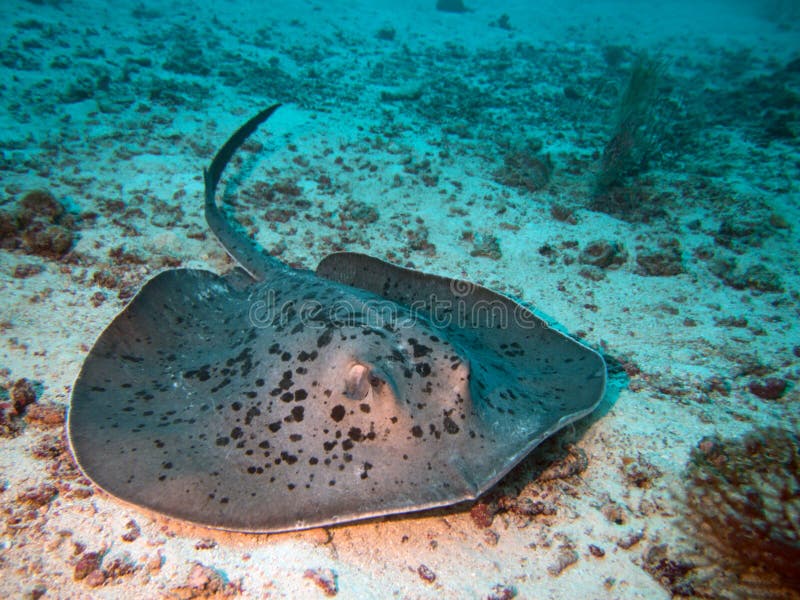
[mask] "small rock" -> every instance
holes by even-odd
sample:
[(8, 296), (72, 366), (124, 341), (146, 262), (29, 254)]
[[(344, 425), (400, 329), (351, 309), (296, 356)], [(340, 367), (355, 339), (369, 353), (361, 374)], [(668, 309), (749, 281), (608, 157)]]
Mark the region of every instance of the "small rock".
[(749, 289), (764, 292), (783, 292), (783, 287), (782, 281), (779, 275), (771, 271), (766, 266), (759, 264), (748, 267), (742, 275), (739, 283)]
[(484, 540), (487, 545), (492, 546), (496, 546), (499, 541), (499, 537), (500, 537), (498, 533), (491, 529), (486, 529), (484, 532)]
[(327, 569), (307, 569), (304, 574), (304, 578), (309, 579), (315, 583), (323, 592), (326, 596), (331, 597), (336, 596), (338, 592), (338, 588), (336, 574), (333, 570), (325, 568)]
[(470, 516), (475, 524), (480, 528), (487, 528), (491, 526), (495, 512), (490, 506), (489, 504), (482, 502), (478, 502), (470, 509)]
[(64, 212), (64, 208), (48, 190), (33, 190), (24, 195), (20, 203), (20, 218), (26, 223), (37, 219), (41, 219), (53, 224)]
[(28, 488), (17, 496), (17, 502), (21, 504), (25, 504), (34, 508), (39, 508), (46, 505), (57, 496), (58, 492), (56, 487), (48, 483), (44, 483), (40, 485)]
[(594, 544), (589, 544), (588, 548), (591, 555), (597, 558), (601, 558), (605, 556), (605, 551), (598, 546)]
[(126, 523), (126, 527), (127, 531), (121, 536), (123, 541), (128, 542), (132, 542), (136, 540), (141, 534), (140, 528), (136, 522), (132, 519)]
[(511, 600), (517, 596), (517, 591), (512, 586), (498, 585), (493, 586), (491, 594), (487, 596), (486, 600)]
[(627, 516), (624, 509), (616, 502), (612, 500), (610, 500), (601, 507), (601, 512), (606, 519), (610, 522), (612, 522), (618, 525), (624, 525), (627, 521)]
[(383, 41), (393, 41), (396, 36), (396, 31), (392, 26), (387, 26), (379, 29), (376, 34), (376, 38)]
[(14, 405), (14, 407), (17, 413), (22, 413), (27, 406), (35, 402), (37, 398), (35, 390), (33, 386), (29, 380), (23, 378), (14, 382), (9, 390), (9, 395)]
[(13, 273), (13, 278), (23, 279), (31, 277), (41, 273), (44, 269), (42, 265), (30, 263), (22, 264), (16, 266)]
[(28, 407), (25, 414), (25, 421), (30, 424), (33, 424), (45, 427), (55, 427), (61, 425), (65, 422), (65, 407), (55, 404), (49, 403), (43, 404), (37, 403)]
[(547, 568), (548, 572), (553, 576), (558, 576), (567, 568), (577, 562), (579, 558), (578, 554), (570, 544), (563, 544), (560, 548), (555, 562)]
[(447, 12), (458, 13), (462, 13), (467, 12), (468, 9), (465, 7), (462, 0), (437, 0), (436, 8), (440, 11)]
[(788, 385), (786, 380), (775, 377), (770, 377), (760, 380), (751, 380), (748, 385), (750, 392), (760, 398), (768, 400), (776, 400), (782, 397), (786, 391)]
[(617, 268), (626, 262), (627, 258), (627, 253), (620, 243), (615, 241), (599, 240), (595, 240), (586, 245), (580, 254), (578, 259), (580, 263), (602, 268)]
[(318, 527), (306, 531), (305, 533), (315, 545), (323, 545), (327, 544), (332, 540), (332, 536), (329, 530), (323, 527)]
[(73, 578), (78, 581), (86, 579), (89, 574), (99, 569), (101, 558), (101, 554), (98, 552), (88, 552), (83, 554), (76, 564), (74, 568)]
[(538, 481), (543, 482), (558, 479), (565, 479), (582, 473), (588, 466), (588, 458), (586, 452), (573, 444), (569, 444), (566, 448), (568, 453), (562, 458), (554, 462), (538, 476)]
[(639, 543), (644, 537), (644, 532), (640, 531), (636, 532), (632, 532), (617, 541), (617, 546), (623, 549), (628, 549)]
[(683, 272), (682, 257), (680, 245), (677, 239), (672, 239), (659, 241), (659, 249), (641, 252), (637, 256), (636, 260), (638, 267), (636, 271), (639, 275), (651, 276), (672, 276)]
[(496, 236), (489, 234), (479, 234), (473, 239), (474, 246), (469, 255), (476, 257), (481, 256), (489, 258), (493, 260), (498, 260), (503, 257), (498, 238)]
[(106, 575), (103, 571), (99, 569), (95, 569), (88, 574), (85, 578), (85, 582), (88, 586), (93, 587), (99, 587), (104, 583), (106, 579)]
[(428, 567), (424, 564), (420, 564), (417, 570), (419, 577), (424, 581), (428, 583), (433, 583), (436, 579), (436, 574)]

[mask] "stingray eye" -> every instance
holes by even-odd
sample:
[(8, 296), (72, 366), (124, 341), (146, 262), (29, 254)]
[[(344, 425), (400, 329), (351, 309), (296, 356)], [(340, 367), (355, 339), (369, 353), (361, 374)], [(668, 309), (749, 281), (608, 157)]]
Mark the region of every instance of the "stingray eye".
[(349, 398), (355, 400), (363, 400), (369, 392), (371, 383), (371, 372), (368, 366), (358, 363), (352, 365), (349, 369), (345, 379), (345, 395)]

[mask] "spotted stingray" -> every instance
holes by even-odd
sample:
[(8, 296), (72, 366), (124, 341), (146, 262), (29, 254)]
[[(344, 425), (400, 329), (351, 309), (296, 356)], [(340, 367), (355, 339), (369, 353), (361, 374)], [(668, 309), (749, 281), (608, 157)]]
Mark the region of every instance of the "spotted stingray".
[(245, 123), (220, 150), (205, 173), (205, 215), (210, 228), (240, 267), (224, 277), (209, 271), (183, 268), (162, 272), (148, 282), (96, 340), (73, 387), (67, 427), (72, 451), (83, 472), (100, 488), (123, 500), (170, 516), (216, 528), (256, 532), (291, 530), (438, 507), (478, 498), (549, 435), (594, 410), (604, 393), (606, 370), (601, 355), (552, 328), (526, 308), (507, 297), (469, 282), (421, 273), (357, 253), (336, 253), (325, 258), (314, 272), (290, 268), (260, 248), (218, 209), (215, 198), (219, 178), (234, 152), (278, 107), (273, 105)]

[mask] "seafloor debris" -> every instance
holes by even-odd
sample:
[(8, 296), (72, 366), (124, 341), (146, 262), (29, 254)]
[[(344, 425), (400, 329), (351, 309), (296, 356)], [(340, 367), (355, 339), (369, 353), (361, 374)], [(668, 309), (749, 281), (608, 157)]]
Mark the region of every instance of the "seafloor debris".
[(768, 377), (761, 380), (751, 380), (748, 385), (750, 392), (762, 399), (771, 400), (776, 400), (781, 398), (785, 393), (788, 387), (787, 380), (777, 377)]
[(304, 578), (311, 580), (321, 589), (326, 596), (333, 597), (337, 595), (338, 591), (337, 577), (335, 572), (333, 570), (326, 568), (322, 568), (318, 569), (307, 569), (304, 574)]
[(511, 600), (517, 596), (517, 592), (515, 588), (511, 586), (496, 584), (498, 585), (493, 586), (491, 593), (486, 598), (486, 600)]
[(588, 243), (581, 252), (578, 259), (580, 263), (604, 269), (609, 268), (613, 269), (619, 267), (625, 263), (628, 255), (621, 243), (616, 241), (600, 240), (595, 240)]
[(35, 387), (27, 378), (22, 378), (7, 384), (2, 385), (8, 395), (7, 400), (0, 394), (0, 437), (13, 437), (19, 433), (22, 426), (21, 419), (32, 404), (36, 402), (37, 396)]
[(530, 139), (514, 145), (503, 157), (504, 164), (495, 174), (495, 179), (501, 184), (522, 189), (531, 192), (539, 191), (548, 185), (553, 171), (553, 164), (549, 154), (541, 154), (542, 144), (539, 140)]
[(676, 275), (683, 272), (681, 246), (679, 241), (675, 238), (663, 239), (658, 241), (658, 248), (644, 251), (638, 253), (636, 258), (637, 268), (636, 272), (641, 275), (652, 276), (667, 276)]
[(436, 575), (434, 571), (424, 564), (420, 564), (417, 570), (419, 577), (424, 581), (428, 583), (433, 583), (436, 579)]
[(440, 11), (458, 13), (462, 13), (468, 11), (462, 0), (437, 0), (436, 8)]
[(240, 594), (242, 590), (239, 584), (225, 581), (224, 577), (217, 571), (196, 561), (188, 575), (184, 585), (171, 588), (165, 597), (171, 600), (192, 600), (196, 599), (211, 600), (234, 597)]
[(721, 279), (728, 286), (738, 290), (748, 289), (760, 292), (782, 292), (784, 288), (781, 277), (762, 264), (754, 264), (743, 270), (738, 267), (736, 259), (716, 257), (711, 260), (709, 267), (712, 273)]
[(576, 563), (579, 559), (579, 555), (572, 543), (566, 542), (559, 546), (555, 561), (547, 569), (552, 576), (557, 576), (570, 566)]

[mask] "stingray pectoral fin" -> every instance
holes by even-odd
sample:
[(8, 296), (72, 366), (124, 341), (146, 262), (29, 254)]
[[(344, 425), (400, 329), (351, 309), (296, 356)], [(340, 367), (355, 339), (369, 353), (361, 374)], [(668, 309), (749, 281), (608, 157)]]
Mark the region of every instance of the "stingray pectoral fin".
[[(602, 400), (606, 383), (606, 364), (599, 353), (569, 336), (550, 327), (527, 307), (502, 294), (468, 281), (429, 274), (401, 267), (364, 254), (341, 252), (329, 255), (321, 261), (316, 270), (317, 275), (333, 281), (367, 291), (407, 307), (439, 327), (472, 365), (472, 386), (475, 406), (500, 439), (507, 439), (507, 471), (544, 438), (566, 425), (590, 413)], [(486, 472), (483, 481), (496, 481), (497, 474)]]

